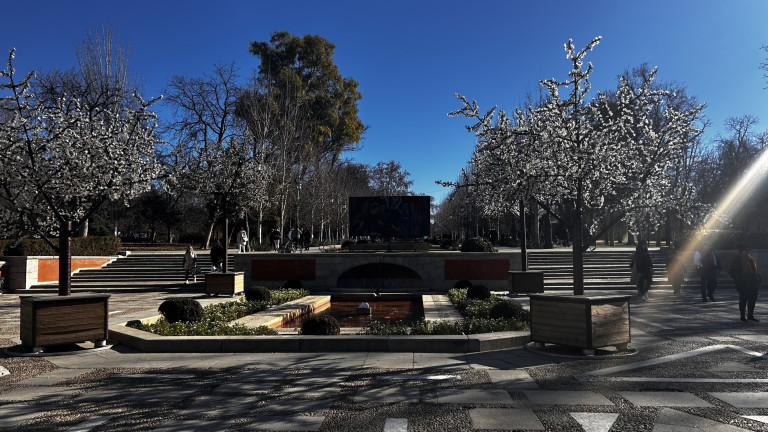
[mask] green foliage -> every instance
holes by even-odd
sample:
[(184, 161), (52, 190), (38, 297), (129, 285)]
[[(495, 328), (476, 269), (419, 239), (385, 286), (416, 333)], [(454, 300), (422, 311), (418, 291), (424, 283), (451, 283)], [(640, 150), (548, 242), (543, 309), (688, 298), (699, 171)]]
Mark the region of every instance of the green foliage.
[[(72, 245), (72, 256), (110, 256), (115, 255), (121, 250), (122, 246), (120, 238), (113, 236), (90, 236), (88, 237), (74, 237), (71, 239)], [(55, 256), (59, 254), (47, 243), (41, 239), (23, 239), (17, 246), (13, 246), (14, 241), (6, 240), (0, 242), (2, 252), (0, 256)], [(58, 239), (51, 239), (54, 244), (58, 245)]]
[(303, 322), (301, 329), (301, 335), (340, 335), (340, 327), (338, 321), (333, 317), (325, 315), (314, 315)]
[(270, 301), (271, 297), (271, 293), (269, 289), (263, 286), (253, 286), (245, 289), (244, 291), (244, 295), (247, 301), (251, 302), (260, 301)]
[(458, 305), (460, 303), (466, 302), (467, 296), (467, 288), (456, 288), (449, 290), (448, 295), (449, 299), (454, 305)]
[(203, 309), (201, 305), (198, 301), (191, 298), (176, 298), (166, 300), (160, 305), (158, 310), (169, 323), (185, 322), (190, 323), (200, 322), (203, 317)]
[(480, 318), (467, 318), (458, 322), (449, 322), (441, 321), (437, 322), (427, 321), (421, 321), (409, 326), (403, 322), (389, 323), (373, 322), (363, 329), (359, 334), (366, 335), (378, 335), (382, 336), (395, 335), (464, 335), (495, 332), (523, 330), (527, 328), (526, 323), (519, 322), (512, 320)]
[(461, 252), (494, 252), (494, 248), (490, 241), (481, 237), (474, 237), (465, 240), (462, 244), (460, 248)]
[(272, 291), (270, 302), (262, 301), (252, 302), (242, 298), (237, 300), (210, 305), (203, 308), (203, 315), (201, 321), (194, 323), (170, 323), (164, 318), (153, 324), (145, 324), (138, 322), (129, 324), (129, 326), (145, 331), (166, 336), (204, 336), (227, 335), (278, 335), (277, 331), (267, 327), (252, 328), (239, 325), (227, 324), (232, 321), (264, 310), (271, 306), (294, 300), (308, 295), (307, 290), (287, 290), (280, 289)]
[(523, 308), (520, 304), (507, 300), (503, 300), (495, 303), (491, 308), (489, 312), (489, 317), (492, 319), (513, 319), (520, 322), (528, 322), (530, 319), (530, 313)]
[(491, 296), (491, 291), (486, 287), (482, 285), (473, 285), (467, 289), (467, 299), (489, 299)]

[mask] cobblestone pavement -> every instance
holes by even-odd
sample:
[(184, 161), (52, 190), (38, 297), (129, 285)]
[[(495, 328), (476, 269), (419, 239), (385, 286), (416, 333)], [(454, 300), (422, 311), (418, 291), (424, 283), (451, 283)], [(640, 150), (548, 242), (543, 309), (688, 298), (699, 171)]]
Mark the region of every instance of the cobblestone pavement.
[[(632, 301), (632, 347), (638, 350), (637, 355), (610, 359), (590, 359), (546, 356), (523, 348), (469, 354), (383, 353), (146, 354), (121, 346), (75, 354), (31, 358), (0, 355), (0, 395), (0, 431), (246, 431), (269, 430), (318, 431), (472, 431), (476, 430), (619, 431), (768, 431), (768, 314), (762, 323), (739, 322), (735, 292), (717, 292), (718, 302), (702, 303), (696, 292), (675, 296), (668, 292), (652, 291), (649, 302)], [(109, 304), (114, 318), (141, 310), (154, 309), (168, 295), (156, 293), (114, 294)], [(18, 344), (18, 295), (0, 295), (0, 347)], [(767, 309), (758, 304), (758, 313)]]

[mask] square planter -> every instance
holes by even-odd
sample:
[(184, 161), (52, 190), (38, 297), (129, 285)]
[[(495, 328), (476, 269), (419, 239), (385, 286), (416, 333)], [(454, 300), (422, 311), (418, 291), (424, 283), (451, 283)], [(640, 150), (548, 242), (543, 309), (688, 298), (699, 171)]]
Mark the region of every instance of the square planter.
[(225, 273), (210, 273), (205, 275), (205, 291), (208, 296), (221, 294), (226, 295), (233, 296), (244, 291), (244, 272), (229, 272)]
[(33, 352), (41, 352), (44, 347), (56, 345), (94, 341), (97, 346), (104, 346), (108, 337), (108, 294), (77, 294), (68, 296), (40, 296), (20, 297), (20, 338), (23, 344), (32, 348)]
[(544, 293), (544, 273), (539, 271), (508, 271), (508, 287), (510, 293)]
[(587, 354), (601, 347), (614, 346), (623, 351), (631, 340), (629, 320), (630, 316), (629, 295), (598, 296), (574, 295), (530, 295), (531, 327), (531, 340), (537, 344), (550, 343), (581, 348)]

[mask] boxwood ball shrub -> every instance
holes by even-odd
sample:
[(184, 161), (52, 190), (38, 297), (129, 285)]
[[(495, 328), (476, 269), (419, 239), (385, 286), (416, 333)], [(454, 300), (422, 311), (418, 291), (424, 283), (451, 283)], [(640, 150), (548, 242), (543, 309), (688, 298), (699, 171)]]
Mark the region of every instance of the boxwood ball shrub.
[(244, 295), (247, 301), (255, 302), (256, 301), (269, 301), (271, 298), (271, 291), (267, 288), (263, 286), (252, 286), (244, 290)]
[(491, 295), (490, 289), (482, 285), (474, 285), (467, 288), (467, 299), (477, 299), (481, 300), (486, 299), (490, 299)]
[(302, 324), (301, 331), (301, 335), (340, 335), (340, 327), (338, 322), (334, 317), (323, 315), (316, 315), (309, 318)]
[(494, 252), (493, 245), (487, 240), (483, 238), (479, 237), (474, 237), (468, 239), (463, 242), (460, 248), (461, 252)]
[(169, 323), (184, 322), (192, 323), (201, 321), (204, 313), (203, 308), (197, 300), (190, 298), (176, 298), (172, 299), (166, 300), (159, 306), (159, 311)]
[(489, 317), (493, 319), (513, 319), (517, 321), (525, 322), (529, 321), (529, 312), (524, 309), (521, 305), (511, 301), (503, 300), (505, 301), (500, 301), (493, 305), (489, 313)]

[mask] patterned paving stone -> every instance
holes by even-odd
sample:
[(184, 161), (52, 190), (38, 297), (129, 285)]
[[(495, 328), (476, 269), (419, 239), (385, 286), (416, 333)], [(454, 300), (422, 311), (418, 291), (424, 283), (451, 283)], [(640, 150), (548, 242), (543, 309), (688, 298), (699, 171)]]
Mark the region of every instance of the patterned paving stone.
[(45, 412), (44, 408), (38, 405), (12, 404), (0, 406), (0, 424), (4, 427), (14, 427), (25, 421), (29, 420)]
[(212, 421), (196, 420), (171, 420), (164, 423), (159, 427), (153, 430), (156, 432), (204, 432), (223, 431), (227, 429), (231, 422), (223, 420)]
[(161, 386), (157, 387), (152, 387), (142, 388), (131, 392), (124, 396), (123, 400), (127, 402), (132, 402), (144, 404), (170, 403), (177, 402), (192, 396), (199, 391), (197, 388), (178, 387), (168, 386)]
[(85, 421), (80, 423), (73, 427), (66, 430), (66, 432), (88, 432), (97, 427), (108, 422), (113, 417), (109, 416), (95, 416)]
[(645, 391), (620, 391), (619, 394), (636, 406), (669, 407), (711, 407), (712, 405), (692, 394), (684, 392)]
[(695, 432), (701, 431), (714, 432), (743, 432), (748, 430), (718, 422), (705, 418), (682, 412), (668, 408), (663, 408), (657, 417), (654, 425), (653, 432), (684, 432), (688, 431)]
[(216, 387), (213, 391), (214, 394), (265, 394), (272, 390), (275, 386), (275, 383), (251, 382), (230, 382)]
[(526, 389), (535, 389), (539, 388), (535, 381), (530, 376), (526, 371), (518, 369), (514, 369), (510, 370), (486, 370), (494, 386), (503, 388)]
[(538, 390), (524, 390), (523, 392), (532, 403), (538, 405), (582, 405), (609, 406), (615, 405), (601, 394), (590, 391), (560, 391)]
[(286, 371), (261, 370), (255, 369), (257, 370), (246, 370), (240, 371), (231, 375), (230, 380), (240, 382), (247, 381), (268, 382), (270, 383), (283, 380), (290, 375)]
[(514, 404), (513, 400), (507, 391), (499, 389), (441, 389), (436, 392), (435, 398), (428, 398), (426, 402), (431, 402), (443, 404), (503, 404), (510, 405)]
[(83, 388), (79, 387), (51, 386), (41, 386), (23, 387), (13, 386), (10, 391), (0, 394), (0, 401), (17, 402), (25, 401), (46, 402), (53, 402), (83, 391)]
[(246, 430), (253, 431), (261, 431), (265, 430), (274, 431), (319, 431), (323, 422), (326, 417), (315, 417), (299, 416), (295, 417), (277, 416), (266, 416), (257, 418), (246, 427)]
[(322, 400), (309, 400), (287, 399), (271, 399), (264, 405), (259, 405), (257, 408), (261, 410), (272, 412), (297, 413), (324, 412), (330, 410), (335, 400), (326, 399)]
[(245, 397), (217, 396), (205, 396), (197, 400), (188, 407), (179, 413), (183, 416), (207, 416), (229, 418), (236, 418), (246, 416), (249, 412), (258, 402), (251, 398)]
[(419, 389), (409, 388), (384, 388), (380, 389), (374, 388), (372, 389), (368, 389), (358, 390), (353, 399), (355, 403), (416, 403), (420, 402), (421, 396)]
[(472, 423), (473, 429), (478, 430), (545, 430), (545, 428), (531, 409), (523, 408), (476, 408), (468, 410)]
[(609, 432), (619, 415), (618, 413), (601, 413), (579, 412), (573, 412), (569, 414), (582, 426), (584, 432)]
[(733, 362), (728, 362), (716, 366), (708, 370), (715, 372), (757, 372), (757, 370), (751, 367), (741, 363)]
[(290, 387), (281, 389), (276, 392), (277, 394), (294, 398), (324, 399), (337, 397), (340, 391), (339, 387), (332, 386), (324, 388), (310, 387)]
[(387, 418), (384, 427), (383, 432), (406, 432), (408, 431), (407, 427), (408, 423), (406, 418)]
[(727, 403), (737, 408), (768, 408), (768, 392), (711, 392), (710, 395)]
[(16, 382), (15, 385), (34, 386), (50, 386), (55, 385), (72, 378), (82, 375), (91, 371), (91, 369), (66, 369), (60, 368), (58, 369)]

